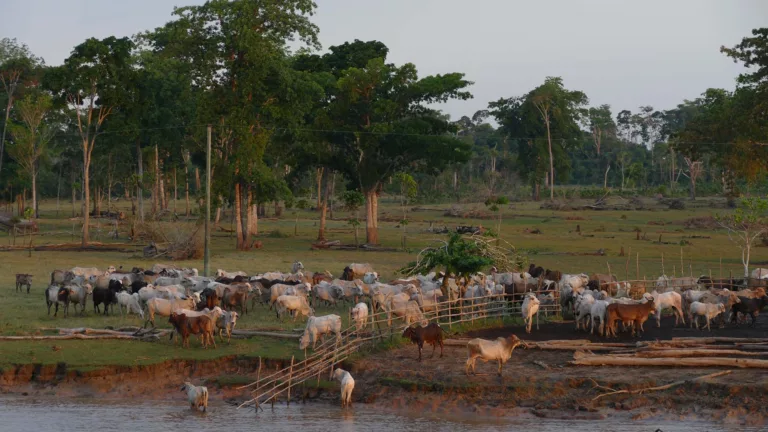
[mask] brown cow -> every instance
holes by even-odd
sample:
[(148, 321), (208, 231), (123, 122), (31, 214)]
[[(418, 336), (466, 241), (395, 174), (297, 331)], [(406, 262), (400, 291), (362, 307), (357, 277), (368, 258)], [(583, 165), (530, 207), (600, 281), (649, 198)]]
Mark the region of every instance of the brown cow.
[(411, 339), (411, 342), (417, 344), (419, 349), (419, 356), (418, 361), (422, 361), (422, 350), (425, 342), (431, 344), (433, 347), (432, 358), (433, 356), (437, 345), (441, 346), (441, 352), (440, 357), (443, 358), (443, 348), (444, 330), (436, 323), (429, 323), (426, 327), (422, 327), (419, 324), (406, 328), (402, 336), (402, 337)]
[(246, 292), (239, 290), (236, 291), (229, 288), (225, 288), (221, 303), (224, 309), (231, 310), (236, 307), (239, 306), (242, 314), (247, 314), (247, 300), (248, 296)]
[(648, 319), (649, 314), (654, 312), (656, 308), (653, 300), (649, 299), (646, 303), (636, 304), (622, 304), (616, 303), (608, 305), (606, 312), (606, 336), (611, 335), (616, 336), (616, 321), (629, 322), (633, 322), (632, 335), (634, 337), (636, 332), (642, 334), (644, 322)]
[(184, 314), (178, 314), (174, 312), (169, 316), (169, 323), (171, 323), (182, 338), (182, 347), (189, 347), (189, 334), (200, 335), (203, 348), (207, 348), (208, 344), (212, 343), (215, 349), (216, 347), (214, 336), (214, 324), (208, 316), (188, 317)]
[(601, 274), (596, 273), (589, 276), (589, 281), (597, 281), (599, 290), (603, 290), (605, 286), (606, 286), (611, 282), (617, 282), (618, 280), (615, 275)]

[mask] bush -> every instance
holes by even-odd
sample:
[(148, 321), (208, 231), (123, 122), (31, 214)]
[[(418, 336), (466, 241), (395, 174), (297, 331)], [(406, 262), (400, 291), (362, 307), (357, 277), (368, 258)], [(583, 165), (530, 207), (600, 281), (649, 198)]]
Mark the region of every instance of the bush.
[(266, 237), (271, 238), (287, 238), (292, 237), (292, 235), (285, 233), (281, 232), (278, 228), (274, 230), (269, 232), (266, 236)]

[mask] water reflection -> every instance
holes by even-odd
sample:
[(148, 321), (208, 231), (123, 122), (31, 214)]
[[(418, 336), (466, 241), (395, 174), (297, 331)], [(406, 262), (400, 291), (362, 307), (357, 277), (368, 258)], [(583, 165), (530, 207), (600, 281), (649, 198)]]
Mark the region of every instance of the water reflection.
[(12, 431), (46, 431), (50, 430), (79, 432), (97, 429), (101, 432), (135, 430), (144, 432), (167, 431), (171, 425), (174, 429), (205, 430), (250, 431), (263, 428), (272, 432), (307, 432), (321, 430), (336, 432), (389, 432), (402, 430), (460, 432), (489, 431), (508, 431), (526, 429), (549, 432), (575, 431), (610, 432), (620, 430), (624, 432), (653, 432), (658, 428), (664, 432), (679, 431), (693, 432), (712, 431), (756, 431), (761, 429), (734, 425), (727, 426), (702, 422), (620, 422), (616, 420), (593, 421), (571, 421), (536, 419), (531, 420), (453, 416), (449, 418), (388, 411), (380, 408), (359, 404), (350, 410), (326, 403), (275, 405), (274, 411), (268, 406), (256, 415), (252, 409), (237, 410), (232, 406), (221, 403), (211, 404), (207, 413), (196, 413), (190, 410), (183, 399), (132, 403), (83, 399), (38, 399), (24, 396), (23, 398), (0, 398), (0, 429)]

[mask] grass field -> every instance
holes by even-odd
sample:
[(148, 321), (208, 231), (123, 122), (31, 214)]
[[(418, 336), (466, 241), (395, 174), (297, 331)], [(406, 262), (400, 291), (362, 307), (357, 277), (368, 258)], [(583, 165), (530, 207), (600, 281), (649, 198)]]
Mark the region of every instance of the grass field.
[[(709, 216), (726, 210), (712, 208), (708, 199), (689, 204), (687, 210), (668, 210), (647, 199), (648, 211), (555, 211), (539, 209), (540, 203), (514, 203), (504, 210), (501, 237), (529, 256), (532, 263), (566, 272), (608, 272), (608, 268), (622, 280), (636, 278), (636, 254), (639, 254), (639, 277), (657, 278), (662, 272), (662, 253), (666, 274), (719, 274), (721, 257), (723, 275), (743, 273), (739, 251), (723, 231), (711, 229), (688, 230), (682, 222), (692, 217)], [(398, 269), (414, 258), (419, 249), (444, 236), (425, 232), (431, 221), (435, 226), (478, 225), (495, 228), (495, 219), (470, 219), (447, 217), (442, 214), (452, 205), (426, 205), (409, 213), (407, 252), (311, 251), (310, 244), (317, 236), (317, 213), (309, 210), (298, 212), (297, 236), (293, 236), (296, 215), (289, 209), (281, 219), (269, 218), (259, 220), (263, 249), (240, 253), (234, 249), (235, 240), (231, 234), (221, 231), (213, 232), (211, 269), (243, 270), (250, 274), (272, 270), (288, 271), (292, 262), (300, 259), (309, 271), (330, 270), (336, 277), (349, 262), (369, 262), (378, 270), (384, 280), (392, 278)], [(79, 266), (104, 268), (111, 265), (150, 267), (155, 261), (143, 259), (139, 244), (136, 252), (36, 252), (20, 251), (0, 251), (0, 335), (42, 334), (41, 328), (141, 325), (139, 317), (95, 316), (90, 301), (84, 317), (72, 314), (68, 318), (47, 316), (43, 293), (52, 270)], [(231, 354), (266, 355), (276, 357), (290, 356), (297, 342), (253, 337), (213, 351), (199, 349), (193, 340), (193, 349), (183, 350), (164, 341), (157, 343), (114, 341), (74, 341), (0, 342), (0, 364), (65, 361), (73, 365), (130, 364), (161, 361), (168, 358), (203, 358)], [(70, 232), (80, 230), (79, 222), (69, 220), (71, 205), (64, 203), (57, 219), (55, 201), (41, 204), (41, 235), (34, 238), (34, 245), (78, 241)], [(383, 246), (400, 247), (402, 230), (396, 226), (402, 215), (401, 207), (383, 200), (380, 217), (380, 235)], [(302, 327), (304, 322), (277, 321), (273, 313), (260, 308), (240, 319), (238, 328), (287, 329)], [(353, 230), (346, 222), (349, 213), (337, 212), (329, 222), (327, 237), (350, 244), (354, 238)], [(32, 294), (14, 292), (14, 276), (17, 272), (34, 274)], [(106, 242), (109, 225), (102, 223), (100, 235), (96, 223), (92, 228), (92, 240)], [(766, 248), (755, 248), (752, 258), (752, 264), (768, 261)], [(462, 211), (473, 209), (488, 213), (482, 204), (461, 204)], [(176, 262), (180, 266), (203, 268), (202, 260)], [(281, 239), (267, 234), (275, 229), (290, 236)], [(632, 255), (627, 272), (627, 258), (618, 256), (622, 248)], [(0, 245), (11, 244), (12, 238), (2, 232)], [(221, 226), (231, 228), (230, 214), (226, 212)], [(121, 225), (120, 242), (126, 242), (127, 225)], [(335, 312), (347, 319), (347, 309), (345, 305)], [(120, 202), (121, 209), (129, 214), (130, 203)], [(636, 240), (636, 229), (648, 239)], [(330, 308), (319, 308), (317, 314), (330, 313)], [(598, 252), (604, 250), (603, 256), (577, 254)], [(161, 317), (157, 326), (170, 327)], [(660, 235), (668, 244), (657, 244)], [(364, 240), (364, 229), (360, 229), (360, 239)], [(684, 271), (680, 272), (682, 251)], [(53, 344), (63, 348), (54, 352)], [(537, 228), (542, 234), (530, 234)]]

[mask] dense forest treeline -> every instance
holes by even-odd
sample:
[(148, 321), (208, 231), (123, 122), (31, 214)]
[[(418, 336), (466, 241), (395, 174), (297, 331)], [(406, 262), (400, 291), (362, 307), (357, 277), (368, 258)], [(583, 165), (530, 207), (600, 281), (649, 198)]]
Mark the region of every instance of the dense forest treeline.
[[(647, 106), (616, 112), (608, 105), (592, 106), (586, 93), (572, 89), (559, 77), (542, 77), (542, 84), (523, 95), (502, 95), (481, 111), (453, 120), (439, 110), (440, 102), (472, 98), (470, 81), (460, 71), (420, 77), (415, 64), (388, 64), (388, 49), (382, 42), (357, 40), (321, 50), (311, 17), (317, 6), (310, 0), (211, 0), (202, 5), (177, 8), (165, 26), (127, 38), (89, 39), (75, 47), (61, 66), (49, 66), (15, 38), (0, 40), (0, 108), (3, 124), (0, 148), (0, 198), (7, 201), (24, 200), (31, 209), (41, 197), (71, 200), (73, 212), (83, 214), (86, 227), (90, 217), (81, 209), (105, 210), (116, 196), (133, 201), (136, 219), (153, 218), (165, 210), (189, 214), (198, 208), (204, 181), (205, 147), (209, 124), (212, 141), (214, 208), (234, 207), (238, 248), (247, 249), (267, 206), (312, 206), (320, 210), (320, 238), (324, 238), (325, 216), (330, 199), (365, 205), (367, 242), (378, 243), (378, 201), (382, 192), (425, 202), (477, 201), (500, 196), (537, 198), (600, 194), (606, 188), (641, 194), (721, 194), (729, 197), (764, 188), (768, 135), (768, 28), (757, 29), (733, 48), (720, 47), (723, 54), (746, 66), (734, 91), (704, 88), (700, 97), (664, 111)], [(168, 208), (180, 201), (185, 208)]]

